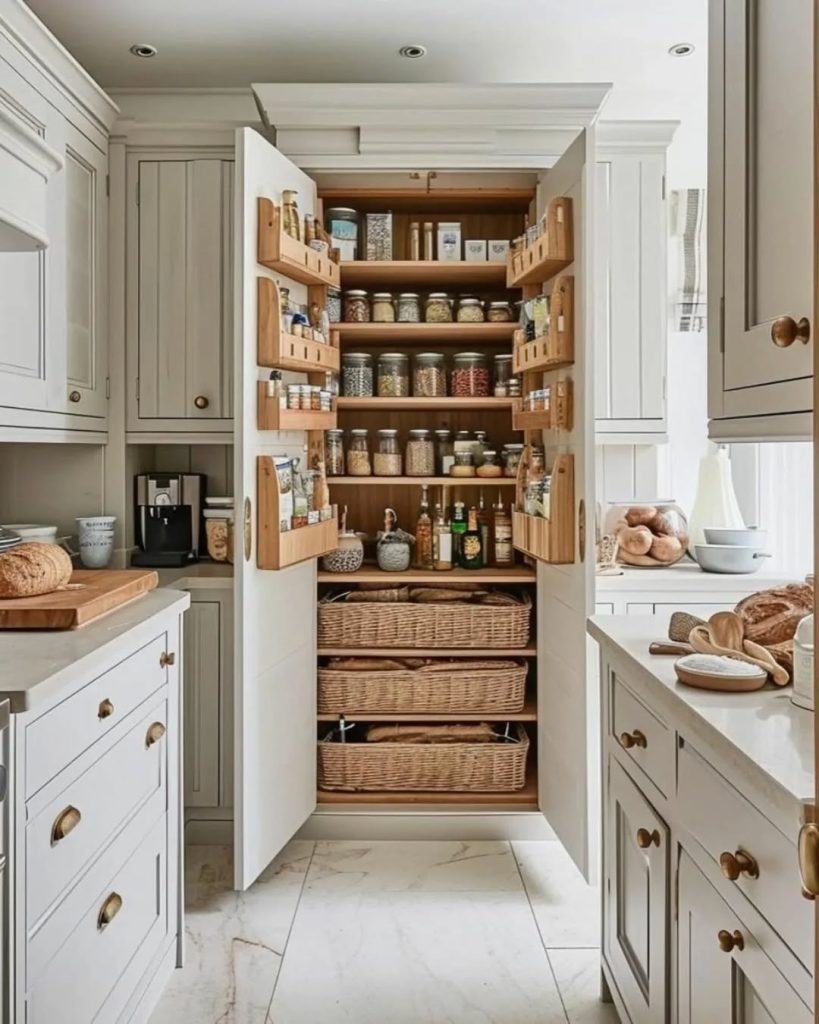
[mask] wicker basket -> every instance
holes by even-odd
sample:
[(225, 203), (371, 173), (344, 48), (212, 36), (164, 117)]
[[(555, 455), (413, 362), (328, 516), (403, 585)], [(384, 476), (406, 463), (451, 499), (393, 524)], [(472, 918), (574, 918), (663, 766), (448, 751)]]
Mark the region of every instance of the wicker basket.
[(524, 728), (517, 726), (517, 742), (424, 744), (347, 742), (320, 740), (318, 744), (318, 783), (320, 789), (350, 791), (390, 791), (511, 792), (524, 788), (529, 740)]
[(357, 603), (321, 601), (318, 610), (318, 646), (336, 648), (522, 648), (528, 643), (530, 634), (531, 600), (525, 593), (517, 605), (497, 605), (386, 603)]
[(523, 661), (500, 660), (496, 662), (442, 662), (433, 667), (364, 671), (339, 670), (332, 667), (320, 667), (318, 671), (318, 709), (320, 713), (351, 714), (366, 712), (392, 713), (469, 714), (501, 715), (519, 712), (523, 708), (527, 668)]

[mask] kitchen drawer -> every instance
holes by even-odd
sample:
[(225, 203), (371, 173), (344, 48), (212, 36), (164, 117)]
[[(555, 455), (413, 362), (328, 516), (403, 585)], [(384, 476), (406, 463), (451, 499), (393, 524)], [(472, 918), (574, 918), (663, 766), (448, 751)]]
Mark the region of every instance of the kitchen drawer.
[(644, 704), (640, 701), (616, 675), (611, 675), (611, 698), (610, 727), (612, 736), (631, 762), (640, 768), (644, 773), (664, 795), (669, 796), (674, 792), (674, 732)]
[(28, 798), (96, 741), (107, 733), (148, 697), (167, 681), (169, 669), (159, 662), (167, 647), (167, 635), (163, 632), (152, 641), (91, 682), (82, 689), (28, 725), (25, 738), (26, 762), (25, 793)]
[[(121, 1005), (131, 993), (118, 992), (118, 982), (124, 971), (145, 970), (166, 937), (168, 928), (166, 834), (166, 818), (164, 814), (128, 859), (109, 875), (89, 876), (65, 903), (28, 944), (27, 1024), (51, 1024), (57, 1020), (70, 1024), (102, 1024), (116, 1019), (114, 1009), (103, 1009), (108, 999)], [(108, 924), (102, 924), (101, 914), (117, 900), (121, 901), (118, 911)]]
[(812, 970), (814, 951), (814, 904), (802, 898), (796, 847), (741, 794), (704, 760), (690, 744), (684, 743), (678, 752), (678, 800), (680, 823), (719, 864), (722, 853), (736, 856), (738, 850), (750, 855), (758, 866), (758, 878), (745, 873), (739, 874), (734, 883), (780, 936), (805, 966)]
[[(53, 797), (37, 811), (26, 826), (26, 905), (27, 931), (31, 931), (68, 884), (87, 868), (117, 831), (148, 801), (155, 801), (158, 816), (166, 805), (166, 761), (167, 741), (158, 735), (168, 722), (167, 698), (163, 695), (160, 700), (151, 700), (149, 711), (134, 713), (131, 727), (123, 737), (81, 775), (65, 787), (55, 780)], [(69, 830), (61, 836), (61, 829)]]

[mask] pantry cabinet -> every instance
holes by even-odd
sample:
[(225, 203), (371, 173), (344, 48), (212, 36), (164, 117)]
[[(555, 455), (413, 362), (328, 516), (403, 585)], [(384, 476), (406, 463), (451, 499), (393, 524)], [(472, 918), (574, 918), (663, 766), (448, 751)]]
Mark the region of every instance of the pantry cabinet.
[(813, 251), (813, 130), (814, 6), (807, 0), (782, 5), (774, 0), (711, 0), (709, 39), (709, 409), (711, 437), (732, 440), (763, 440), (773, 437), (809, 439), (811, 435), (813, 353), (815, 345), (813, 317), (814, 256)]

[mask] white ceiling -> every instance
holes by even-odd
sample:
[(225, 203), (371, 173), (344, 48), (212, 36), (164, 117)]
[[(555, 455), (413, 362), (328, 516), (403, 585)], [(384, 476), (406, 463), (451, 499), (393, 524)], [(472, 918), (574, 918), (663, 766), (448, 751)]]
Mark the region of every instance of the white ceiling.
[[(690, 176), (705, 160), (707, 0), (343, 0), (304, 0), (286, 4), (279, 0), (72, 0), (27, 0), (32, 9), (101, 85), (108, 88), (147, 88), (242, 87), (254, 82), (391, 81), (484, 82), (611, 82), (615, 85), (602, 115), (606, 118), (670, 118), (684, 121), (675, 146)], [(397, 56), (398, 47), (415, 42), (427, 46), (427, 57), (414, 61)], [(147, 60), (131, 56), (127, 48), (136, 42), (156, 45), (159, 55)], [(697, 46), (693, 56), (675, 59), (666, 54), (670, 45), (685, 41)]]

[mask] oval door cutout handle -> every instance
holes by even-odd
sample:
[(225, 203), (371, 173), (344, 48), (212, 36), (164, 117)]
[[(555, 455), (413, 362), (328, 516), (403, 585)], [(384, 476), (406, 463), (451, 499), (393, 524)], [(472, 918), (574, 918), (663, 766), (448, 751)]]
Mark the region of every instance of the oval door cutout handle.
[(209, 404), (209, 400), (206, 396), (202, 395), (197, 395), (194, 400), (194, 404), (197, 409), (202, 410), (208, 408)]
[(122, 907), (123, 903), (122, 897), (117, 892), (113, 892), (104, 900), (97, 917), (97, 926), (100, 931), (104, 930), (118, 914)]
[(799, 340), (804, 344), (808, 344), (810, 337), (810, 321), (805, 317), (800, 318), (798, 322), (792, 316), (782, 316), (774, 320), (771, 326), (771, 340), (777, 347), (784, 348), (790, 347), (795, 341)]
[(619, 737), (619, 741), (622, 747), (626, 749), (630, 749), (636, 747), (643, 749), (647, 749), (647, 738), (641, 731), (634, 729), (631, 733), (625, 732)]
[(80, 823), (82, 816), (78, 808), (69, 805), (57, 816), (52, 827), (51, 838), (51, 845), (54, 846), (68, 835)]
[(654, 845), (659, 847), (661, 842), (661, 837), (657, 829), (650, 831), (644, 828), (637, 829), (636, 838), (637, 845), (641, 849), (647, 849)]
[(152, 724), (147, 731), (145, 744), (147, 749), (162, 739), (166, 732), (166, 728), (163, 723), (157, 721)]
[(723, 929), (718, 932), (718, 941), (720, 949), (724, 952), (729, 953), (735, 949), (741, 951), (744, 949), (744, 938), (742, 934), (738, 929), (731, 932)]
[(733, 853), (726, 851), (720, 854), (719, 861), (722, 873), (725, 878), (732, 881), (738, 880), (741, 874), (754, 879), (759, 878), (759, 868), (755, 858), (746, 851), (739, 849)]
[(110, 699), (105, 698), (100, 704), (98, 710), (98, 718), (101, 720), (111, 716), (114, 712), (114, 706)]

